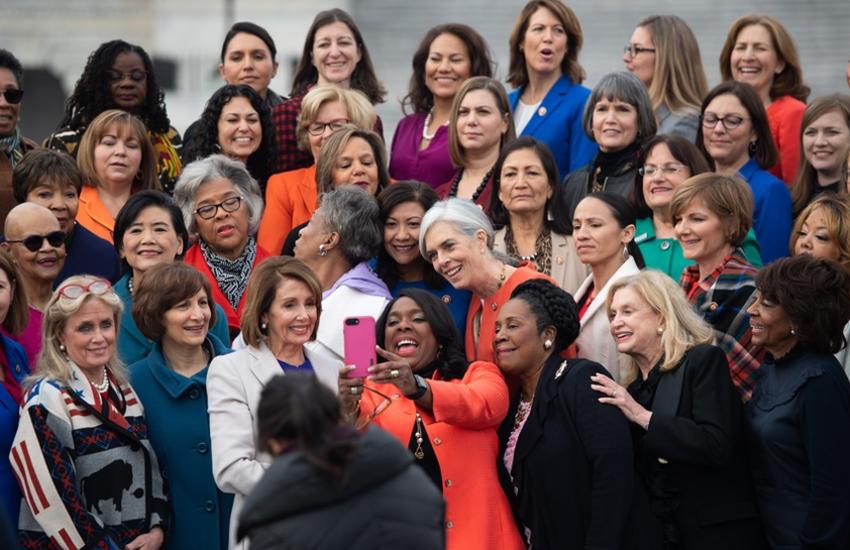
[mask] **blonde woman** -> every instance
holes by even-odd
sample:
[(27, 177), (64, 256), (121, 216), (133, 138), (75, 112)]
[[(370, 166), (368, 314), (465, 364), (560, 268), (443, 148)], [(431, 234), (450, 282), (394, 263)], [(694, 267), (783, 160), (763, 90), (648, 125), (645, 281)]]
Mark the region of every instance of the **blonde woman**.
[(628, 537), (639, 548), (667, 548), (678, 542), (682, 548), (705, 549), (717, 548), (751, 550), (765, 547), (742, 440), (742, 404), (730, 379), (724, 352), (712, 344), (712, 329), (694, 312), (683, 293), (667, 275), (655, 270), (647, 270), (612, 283), (606, 302), (612, 336), (619, 352), (630, 357), (631, 382), (624, 386), (601, 374), (592, 375), (592, 388), (602, 394), (600, 401), (617, 407), (631, 423), (637, 473), (642, 483), (637, 483), (632, 512), (641, 518), (633, 524), (641, 526)]

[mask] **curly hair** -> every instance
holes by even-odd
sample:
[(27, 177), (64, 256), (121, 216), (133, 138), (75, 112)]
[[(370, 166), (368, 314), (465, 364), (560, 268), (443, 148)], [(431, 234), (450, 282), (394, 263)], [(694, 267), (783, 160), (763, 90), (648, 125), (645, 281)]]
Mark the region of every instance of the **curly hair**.
[(113, 40), (102, 44), (90, 55), (82, 74), (77, 82), (71, 95), (66, 102), (64, 116), (58, 127), (69, 127), (74, 130), (79, 130), (85, 127), (102, 112), (117, 107), (113, 99), (107, 74), (112, 67), (118, 55), (125, 53), (135, 53), (141, 57), (147, 74), (145, 103), (137, 114), (143, 121), (149, 130), (156, 133), (168, 133), (170, 124), (164, 100), (164, 95), (157, 82), (152, 62), (146, 51), (139, 46), (128, 43), (122, 40)]
[(218, 89), (207, 102), (198, 124), (197, 137), (185, 144), (182, 159), (187, 164), (221, 152), (218, 134), (218, 123), (224, 106), (236, 97), (243, 97), (249, 100), (252, 107), (259, 115), (262, 134), (259, 148), (248, 158), (247, 167), (249, 172), (263, 188), (270, 172), (271, 160), (274, 156), (275, 135), (270, 108), (254, 89), (247, 85), (233, 85), (227, 84)]
[(511, 295), (511, 299), (519, 299), (524, 301), (536, 317), (536, 324), (539, 335), (548, 327), (554, 327), (556, 331), (553, 353), (559, 353), (573, 343), (579, 334), (580, 324), (577, 305), (572, 296), (560, 287), (545, 279), (532, 279), (522, 283), (515, 288)]

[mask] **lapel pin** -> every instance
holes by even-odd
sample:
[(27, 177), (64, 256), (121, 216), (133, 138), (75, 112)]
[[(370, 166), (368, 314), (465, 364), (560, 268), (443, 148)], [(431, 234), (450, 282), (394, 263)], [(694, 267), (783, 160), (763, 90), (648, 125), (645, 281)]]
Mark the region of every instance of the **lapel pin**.
[(555, 379), (557, 380), (564, 372), (567, 366), (567, 362), (566, 360), (561, 363), (555, 374)]
[(545, 106), (540, 106), (537, 112), (540, 117), (545, 116), (547, 112), (547, 110)]

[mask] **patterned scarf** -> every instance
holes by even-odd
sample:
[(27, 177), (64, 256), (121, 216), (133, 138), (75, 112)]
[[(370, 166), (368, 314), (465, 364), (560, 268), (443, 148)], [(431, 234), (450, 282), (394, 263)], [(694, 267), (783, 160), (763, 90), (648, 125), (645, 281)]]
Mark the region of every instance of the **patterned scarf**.
[(551, 231), (548, 227), (544, 226), (542, 231), (538, 235), (535, 242), (535, 250), (532, 257), (524, 257), (519, 254), (513, 233), (510, 224), (506, 225), (505, 239), (506, 253), (510, 256), (524, 261), (527, 260), (533, 263), (537, 271), (551, 276), (551, 264), (552, 250)]
[(182, 167), (180, 158), (175, 148), (166, 134), (150, 132), (149, 130), (148, 134), (156, 153), (156, 159), (158, 167), (158, 175), (165, 176), (171, 180), (175, 180), (179, 177)]
[(255, 239), (252, 235), (248, 240), (241, 256), (233, 260), (220, 256), (209, 248), (203, 240), (199, 241), (201, 251), (204, 259), (217, 282), (220, 289), (234, 310), (237, 310), (242, 296), (247, 287), (248, 279), (253, 267), (256, 258), (257, 248)]
[(19, 146), (21, 141), (21, 132), (20, 128), (16, 126), (12, 134), (4, 137), (0, 137), (0, 148), (10, 161), (13, 168), (22, 157), (23, 156), (19, 150)]

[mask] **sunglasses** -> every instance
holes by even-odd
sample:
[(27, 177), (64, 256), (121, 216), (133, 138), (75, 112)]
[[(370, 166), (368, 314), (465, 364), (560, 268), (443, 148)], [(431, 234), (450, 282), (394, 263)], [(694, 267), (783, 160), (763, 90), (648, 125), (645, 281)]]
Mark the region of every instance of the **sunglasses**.
[(100, 296), (105, 294), (111, 290), (111, 284), (107, 281), (103, 279), (97, 279), (87, 284), (82, 284), (70, 283), (59, 288), (58, 293), (62, 296), (69, 299), (76, 299), (88, 292), (96, 296)]
[(65, 234), (61, 231), (55, 231), (45, 235), (31, 235), (19, 240), (7, 240), (6, 243), (19, 243), (23, 244), (25, 248), (31, 252), (38, 252), (42, 247), (44, 240), (46, 240), (51, 247), (56, 248), (64, 246), (65, 238)]
[(12, 104), (16, 104), (20, 103), (23, 97), (24, 93), (23, 89), (18, 89), (10, 88), (0, 92), (0, 95), (4, 96), (7, 103)]
[(364, 384), (363, 388), (374, 393), (383, 398), (383, 400), (366, 416), (360, 419), (359, 418), (354, 427), (358, 430), (362, 430), (367, 426), (378, 416), (385, 411), (392, 405), (393, 401), (390, 397), (379, 391)]

